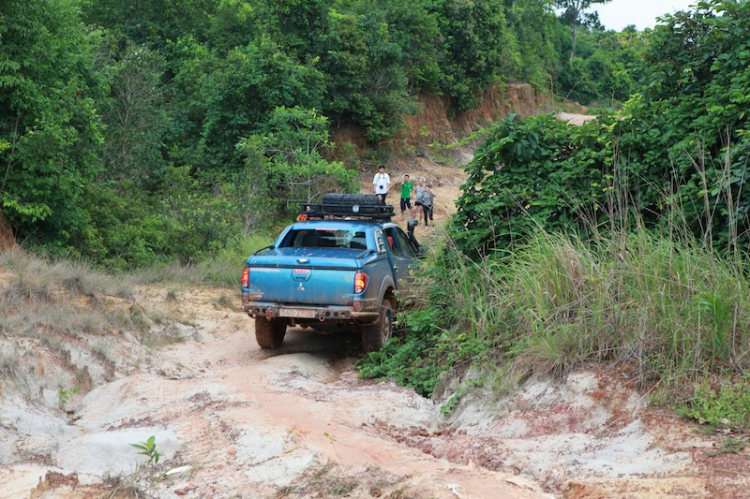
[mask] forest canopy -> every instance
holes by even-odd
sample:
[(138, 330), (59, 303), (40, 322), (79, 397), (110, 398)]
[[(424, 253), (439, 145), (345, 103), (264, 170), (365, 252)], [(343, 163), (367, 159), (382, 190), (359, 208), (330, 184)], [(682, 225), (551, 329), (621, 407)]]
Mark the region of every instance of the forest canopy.
[(605, 115), (579, 128), (569, 127), (546, 115), (520, 120), (514, 115), (493, 126), (468, 167), (469, 178), (453, 221), (453, 232), (464, 252), (476, 256), (507, 250), (539, 230), (555, 232), (573, 230), (586, 236), (616, 224), (624, 230), (636, 223), (667, 232), (685, 231), (710, 247), (738, 258), (750, 244), (750, 201), (747, 190), (750, 143), (747, 105), (750, 98), (750, 3), (715, 0), (698, 3), (696, 10), (669, 15), (649, 34), (638, 73), (645, 83), (617, 115)]
[[(22, 242), (54, 254), (81, 256), (117, 269), (176, 259), (189, 263), (227, 244), (232, 238), (273, 225), (299, 206), (328, 190), (352, 190), (358, 159), (345, 163), (329, 160), (330, 132), (343, 125), (359, 127), (375, 153), (404, 126), (404, 115), (416, 112), (418, 94), (446, 95), (454, 112), (472, 108), (486, 86), (518, 81), (530, 82), (541, 91), (606, 107), (626, 101), (639, 83), (637, 56), (647, 38), (642, 33), (606, 31), (599, 23), (559, 18), (550, 0), (417, 0), (406, 3), (389, 0), (153, 0), (145, 3), (122, 0), (51, 0), (32, 2), (10, 0), (0, 5), (0, 206)], [(325, 173), (329, 180), (318, 190), (307, 190), (302, 184)], [(315, 135), (315, 148), (303, 147), (300, 138)], [(258, 208), (250, 199), (269, 199)], [(282, 137), (286, 150), (280, 153), (277, 146)], [(301, 119), (282, 120), (292, 114)]]

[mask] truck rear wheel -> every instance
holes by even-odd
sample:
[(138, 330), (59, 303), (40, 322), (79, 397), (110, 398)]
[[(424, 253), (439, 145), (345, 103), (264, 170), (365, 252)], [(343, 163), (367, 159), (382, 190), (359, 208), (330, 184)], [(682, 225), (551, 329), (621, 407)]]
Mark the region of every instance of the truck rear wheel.
[(286, 330), (286, 323), (280, 320), (269, 320), (263, 317), (256, 317), (255, 322), (255, 330), (256, 340), (259, 346), (263, 349), (274, 349), (280, 347), (284, 338)]
[(385, 297), (381, 305), (380, 314), (378, 323), (370, 326), (364, 326), (362, 329), (362, 336), (363, 350), (366, 352), (372, 352), (380, 350), (391, 337), (393, 330), (393, 304), (390, 298)]

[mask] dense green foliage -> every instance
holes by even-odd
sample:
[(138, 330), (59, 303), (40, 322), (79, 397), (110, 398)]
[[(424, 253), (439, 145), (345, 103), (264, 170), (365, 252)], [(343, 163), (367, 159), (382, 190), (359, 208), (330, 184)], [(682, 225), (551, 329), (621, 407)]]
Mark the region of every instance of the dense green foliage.
[[(634, 70), (644, 45), (643, 35), (629, 28), (620, 33), (592, 28), (578, 32), (575, 56), (568, 60), (560, 61), (560, 68), (557, 74), (555, 89), (565, 98), (587, 104), (600, 104), (606, 107), (616, 107), (618, 103), (628, 100), (632, 92), (637, 90), (640, 73)], [(572, 40), (567, 32), (562, 32), (558, 40), (558, 50), (562, 53), (572, 48)]]
[(537, 228), (550, 231), (572, 228), (583, 234), (605, 228), (615, 221), (625, 226), (633, 220), (629, 212), (635, 209), (638, 221), (667, 230), (683, 226), (721, 251), (738, 251), (750, 243), (750, 199), (743, 195), (748, 175), (748, 115), (742, 109), (750, 94), (749, 48), (746, 38), (750, 4), (718, 1), (699, 4), (700, 11), (672, 15), (652, 33), (642, 73), (650, 83), (628, 103), (620, 120), (607, 116), (579, 128), (556, 124), (550, 117), (535, 117), (519, 123), (513, 116), (493, 127), (467, 170), (470, 174), (453, 223), (453, 233), (461, 249), (471, 255), (482, 255), (495, 248), (506, 249)]
[(272, 112), (267, 128), (269, 133), (252, 136), (239, 142), (237, 148), (245, 152), (247, 159), (245, 172), (238, 176), (238, 189), (244, 197), (243, 205), (255, 207), (244, 213), (245, 229), (257, 228), (263, 218), (273, 218), (273, 213), (282, 212), (293, 218), (293, 210), (307, 204), (320, 202), (323, 194), (341, 189), (355, 192), (359, 187), (352, 171), (346, 169), (341, 162), (325, 160), (321, 154), (332, 146), (329, 141), (327, 120), (313, 111), (297, 108), (289, 109), (280, 106)]
[[(546, 0), (486, 1), (419, 0), (412, 2), (357, 0), (159, 0), (148, 2), (85, 0), (50, 0), (43, 2), (4, 1), (0, 9), (0, 205), (20, 239), (54, 253), (85, 256), (103, 264), (120, 268), (167, 260), (195, 261), (226, 244), (231, 235), (274, 225), (299, 205), (327, 190), (355, 189), (354, 173), (325, 160), (330, 128), (347, 123), (358, 125), (373, 144), (393, 137), (403, 124), (403, 114), (416, 111), (415, 96), (420, 92), (447, 94), (456, 110), (470, 108), (487, 85), (521, 79), (544, 85), (557, 74), (558, 56), (555, 50), (558, 21)], [(316, 144), (304, 151), (288, 143), (279, 151), (278, 109), (294, 110), (318, 120)], [(323, 177), (309, 194), (303, 186)]]
[(592, 215), (594, 224), (609, 196), (607, 177), (602, 165), (610, 164), (613, 158), (612, 141), (607, 132), (613, 120), (603, 118), (580, 127), (572, 127), (550, 115), (534, 117), (520, 122), (514, 114), (490, 128), (484, 142), (476, 149), (474, 160), (467, 166), (468, 178), (461, 197), (457, 202), (458, 210), (452, 221), (455, 238), (461, 250), (469, 255), (483, 255), (496, 248), (508, 248), (539, 228), (549, 231), (563, 231), (577, 226), (582, 230), (586, 215)]
[[(590, 361), (618, 362), (660, 401), (680, 407), (681, 414), (715, 426), (747, 429), (748, 315), (748, 202), (743, 195), (748, 165), (745, 103), (750, 92), (747, 37), (750, 9), (748, 2), (717, 1), (699, 3), (697, 12), (671, 15), (650, 37), (642, 72), (649, 84), (627, 104), (620, 119), (606, 115), (581, 127), (570, 127), (544, 115), (521, 121), (512, 116), (490, 128), (467, 169), (470, 176), (449, 229), (455, 244), (424, 270), (422, 310), (409, 318), (413, 328), (424, 332), (429, 317), (430, 332), (405, 341), (406, 348), (388, 344), (389, 355), (371, 355), (362, 362), (363, 375), (393, 377), (414, 387), (434, 387), (444, 372), (464, 373), (467, 364), (484, 373), (503, 373), (495, 379), (521, 381), (532, 375), (562, 375)], [(392, 363), (417, 364), (430, 357), (430, 370), (418, 369), (405, 378)], [(442, 300), (441, 290), (460, 290)]]
[(13, 227), (25, 238), (44, 240), (51, 245), (63, 245), (71, 235), (85, 236), (90, 216), (85, 206), (87, 187), (100, 170), (96, 152), (102, 141), (102, 127), (97, 114), (96, 104), (103, 96), (102, 87), (106, 82), (95, 67), (94, 58), (98, 42), (96, 34), (87, 33), (80, 22), (72, 0), (50, 2), (4, 2), (0, 19), (0, 165), (0, 202)]
[[(641, 98), (636, 98), (628, 109), (629, 117), (623, 124), (620, 152), (649, 170), (653, 181), (670, 178), (671, 172), (678, 180), (674, 202), (678, 204), (693, 232), (713, 240), (718, 247), (727, 248), (735, 244), (745, 248), (750, 237), (750, 199), (744, 193), (749, 173), (748, 169), (750, 141), (747, 131), (750, 125), (750, 114), (746, 110), (750, 97), (750, 42), (746, 36), (750, 25), (750, 3), (714, 0), (709, 2), (699, 2), (695, 11), (667, 16), (665, 24), (656, 28), (645, 54), (644, 78), (649, 82)], [(653, 210), (658, 210), (658, 200), (650, 199)]]
[[(417, 93), (448, 95), (453, 113), (473, 107), (486, 86), (519, 80), (586, 100), (625, 99), (629, 94), (632, 62), (620, 59), (621, 44), (611, 41), (618, 35), (590, 23), (577, 27), (581, 58), (568, 62), (572, 31), (555, 15), (550, 0), (482, 1), (422, 0), (406, 3), (393, 0), (158, 0), (146, 2), (87, 0), (50, 0), (43, 2), (5, 1), (0, 8), (0, 159), (1, 164), (0, 205), (21, 240), (54, 253), (85, 257), (118, 268), (171, 260), (196, 261), (225, 244), (232, 235), (274, 226), (299, 205), (326, 191), (356, 189), (353, 172), (327, 159), (331, 129), (348, 123), (360, 128), (373, 147), (394, 137), (404, 122), (404, 115), (417, 111)], [(279, 112), (285, 108), (319, 120), (312, 149), (304, 151), (287, 143), (279, 151)], [(306, 193), (303, 185), (324, 177), (314, 192)], [(301, 139), (305, 131), (287, 122)]]

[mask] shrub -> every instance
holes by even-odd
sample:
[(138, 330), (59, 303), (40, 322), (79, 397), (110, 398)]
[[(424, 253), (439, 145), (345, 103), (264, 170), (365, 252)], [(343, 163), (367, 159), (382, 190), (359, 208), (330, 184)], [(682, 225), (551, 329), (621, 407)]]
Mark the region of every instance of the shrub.
[(678, 411), (683, 416), (697, 420), (701, 423), (707, 424), (717, 428), (728, 428), (738, 430), (747, 430), (750, 426), (750, 375), (746, 374), (738, 381), (719, 382), (707, 380), (697, 386), (692, 400)]
[[(640, 386), (652, 388), (655, 394), (678, 405), (692, 403), (692, 386), (708, 375), (717, 376), (728, 370), (742, 372), (750, 368), (750, 329), (750, 284), (742, 268), (687, 240), (679, 242), (645, 230), (633, 233), (619, 232), (585, 241), (576, 235), (539, 234), (514, 250), (511, 259), (492, 254), (474, 262), (449, 247), (425, 265), (416, 289), (424, 290), (416, 299), (416, 311), (407, 313), (407, 339), (389, 343), (385, 350), (362, 359), (359, 365), (363, 377), (388, 377), (429, 395), (446, 371), (460, 376), (471, 367), (491, 374), (498, 386), (503, 381), (497, 373), (508, 373), (516, 382), (534, 376), (562, 377), (589, 362), (613, 362), (627, 367)], [(726, 395), (731, 398), (741, 392), (737, 390)]]

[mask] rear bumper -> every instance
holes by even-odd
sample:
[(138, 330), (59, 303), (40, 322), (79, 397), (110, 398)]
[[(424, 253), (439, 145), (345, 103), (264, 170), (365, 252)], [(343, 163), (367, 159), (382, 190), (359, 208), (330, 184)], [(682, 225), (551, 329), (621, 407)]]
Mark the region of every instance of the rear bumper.
[(268, 319), (285, 318), (293, 319), (297, 322), (324, 322), (339, 321), (355, 323), (373, 323), (379, 319), (379, 313), (375, 311), (358, 311), (350, 306), (326, 306), (322, 307), (310, 306), (290, 306), (259, 302), (251, 302), (243, 305), (244, 311), (252, 317), (264, 317)]

